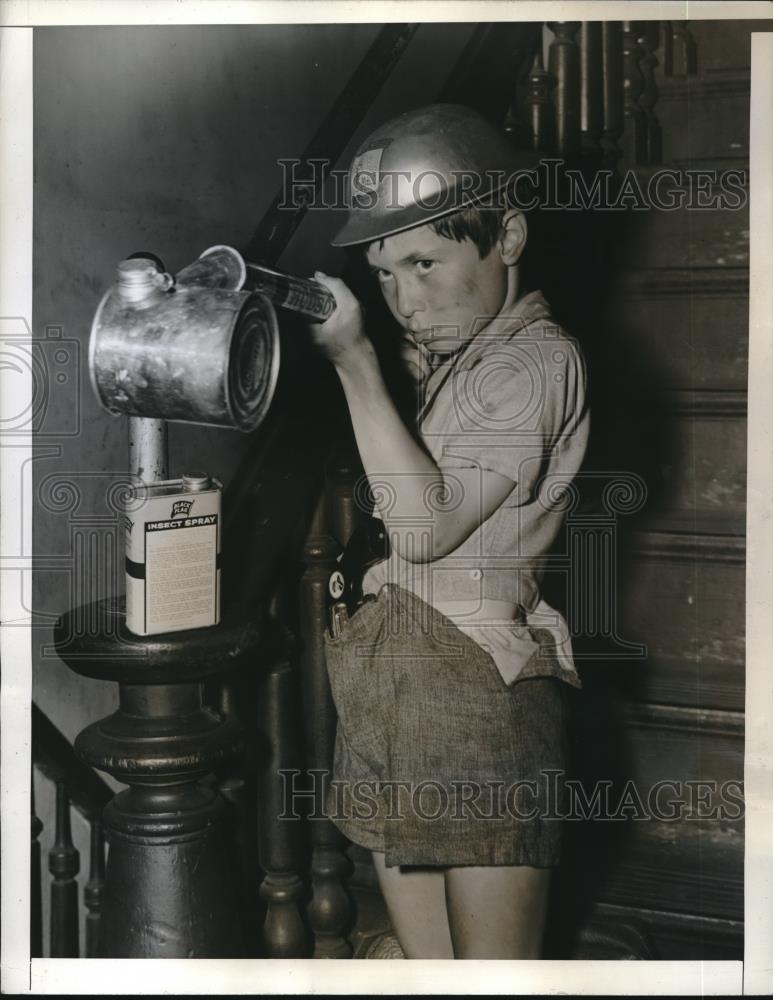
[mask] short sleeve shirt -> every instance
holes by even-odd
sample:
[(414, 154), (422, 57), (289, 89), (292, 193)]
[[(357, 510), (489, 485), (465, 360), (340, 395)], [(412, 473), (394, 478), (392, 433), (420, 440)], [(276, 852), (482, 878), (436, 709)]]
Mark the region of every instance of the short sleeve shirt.
[(528, 614), (547, 609), (540, 596), (538, 563), (558, 534), (567, 508), (567, 495), (585, 452), (589, 429), (585, 365), (578, 345), (553, 319), (542, 293), (531, 291), (480, 329), (456, 354), (438, 364), (427, 380), (418, 425), (422, 440), (443, 473), (448, 487), (446, 502), (453, 502), (455, 468), (491, 470), (513, 481), (513, 489), (501, 504), (458, 548), (437, 560), (422, 563), (403, 560), (397, 551), (365, 575), (364, 590), (376, 593), (386, 581), (400, 585), (434, 606), (488, 599), (516, 603)]

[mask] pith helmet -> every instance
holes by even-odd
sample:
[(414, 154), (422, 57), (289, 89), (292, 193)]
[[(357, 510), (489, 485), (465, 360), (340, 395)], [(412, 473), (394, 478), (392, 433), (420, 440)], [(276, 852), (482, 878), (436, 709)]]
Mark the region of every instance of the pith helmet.
[(502, 203), (495, 198), (518, 175), (534, 170), (538, 164), (537, 154), (530, 150), (516, 149), (505, 134), (480, 114), (462, 105), (435, 104), (404, 113), (376, 129), (361, 145), (354, 156), (348, 173), (349, 211), (347, 220), (331, 243), (336, 246), (346, 246), (373, 241), (429, 222), (474, 203), (493, 206)]

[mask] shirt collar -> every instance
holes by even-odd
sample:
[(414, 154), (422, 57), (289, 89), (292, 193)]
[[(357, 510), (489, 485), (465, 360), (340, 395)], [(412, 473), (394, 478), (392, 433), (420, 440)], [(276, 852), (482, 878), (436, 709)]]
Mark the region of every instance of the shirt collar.
[(525, 294), (508, 307), (503, 309), (483, 327), (463, 344), (453, 355), (433, 355), (431, 359), (433, 375), (437, 370), (446, 370), (450, 365), (457, 371), (469, 369), (478, 363), (492, 341), (498, 339), (507, 340), (536, 321), (545, 319), (552, 320), (550, 308), (541, 291), (535, 290)]

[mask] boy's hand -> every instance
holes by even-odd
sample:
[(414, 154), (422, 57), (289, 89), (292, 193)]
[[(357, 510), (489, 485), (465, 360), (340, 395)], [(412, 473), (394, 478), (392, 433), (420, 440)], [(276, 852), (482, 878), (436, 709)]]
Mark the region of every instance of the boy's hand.
[(334, 365), (343, 365), (350, 358), (369, 346), (370, 342), (365, 334), (361, 304), (341, 279), (328, 276), (322, 272), (316, 271), (313, 278), (327, 288), (336, 298), (336, 310), (325, 322), (309, 325), (313, 342)]
[(403, 331), (400, 346), (400, 354), (407, 369), (417, 386), (422, 385), (431, 372), (431, 368), (429, 352), (421, 345), (416, 342), (409, 331)]

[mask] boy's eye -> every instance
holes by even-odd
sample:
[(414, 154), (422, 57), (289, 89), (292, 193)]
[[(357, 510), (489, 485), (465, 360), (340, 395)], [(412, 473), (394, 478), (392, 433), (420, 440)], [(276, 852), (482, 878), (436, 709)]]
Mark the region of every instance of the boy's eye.
[(391, 273), (385, 269), (376, 267), (377, 268), (372, 268), (372, 272), (378, 280), (382, 282), (387, 280), (391, 277)]
[(434, 266), (435, 262), (430, 259), (420, 259), (415, 262), (415, 265), (419, 273), (426, 273), (430, 271)]

